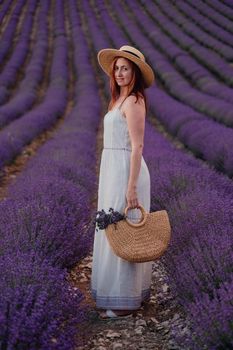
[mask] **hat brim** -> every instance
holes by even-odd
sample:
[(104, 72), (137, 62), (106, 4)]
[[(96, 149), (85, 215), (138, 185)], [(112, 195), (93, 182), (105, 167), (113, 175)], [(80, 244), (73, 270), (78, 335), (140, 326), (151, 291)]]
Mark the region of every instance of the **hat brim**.
[(99, 64), (104, 71), (108, 76), (110, 76), (111, 70), (111, 64), (115, 57), (119, 56), (122, 57), (126, 58), (134, 62), (138, 66), (142, 73), (143, 78), (145, 83), (145, 87), (147, 88), (152, 85), (155, 79), (154, 73), (150, 65), (135, 56), (135, 57), (131, 54), (120, 50), (108, 48), (107, 49), (103, 49), (98, 52), (97, 57)]

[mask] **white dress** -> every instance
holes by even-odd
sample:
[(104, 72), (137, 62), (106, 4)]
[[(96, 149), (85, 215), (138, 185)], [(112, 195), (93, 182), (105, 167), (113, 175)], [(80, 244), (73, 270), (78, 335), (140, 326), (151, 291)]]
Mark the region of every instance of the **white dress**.
[[(150, 299), (150, 291), (152, 268), (152, 262), (138, 263), (129, 262), (115, 255), (109, 244), (104, 230), (95, 231), (93, 250), (93, 256), (91, 280), (91, 293), (93, 298), (96, 302), (96, 307), (106, 309), (123, 309), (133, 310), (141, 307), (141, 302)], [(127, 205), (126, 194), (130, 168), (131, 145), (126, 118), (123, 115), (119, 107), (107, 113), (104, 117), (104, 147), (102, 151), (99, 177), (98, 200), (98, 210), (104, 209), (107, 214), (110, 207), (122, 213)], [(137, 191), (139, 203), (149, 212), (150, 210), (150, 176), (148, 168), (143, 157), (137, 183)], [(140, 209), (130, 209), (127, 214), (129, 218), (133, 222), (138, 222), (141, 215)]]

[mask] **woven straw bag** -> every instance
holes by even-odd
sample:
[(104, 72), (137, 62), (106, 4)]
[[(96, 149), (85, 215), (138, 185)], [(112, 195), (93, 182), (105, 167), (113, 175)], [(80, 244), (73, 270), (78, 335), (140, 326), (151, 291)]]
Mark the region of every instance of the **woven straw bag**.
[(109, 244), (116, 255), (130, 262), (142, 262), (153, 261), (161, 256), (167, 248), (171, 237), (171, 228), (167, 211), (164, 210), (148, 213), (141, 205), (137, 208), (140, 209), (142, 214), (140, 221), (137, 223), (130, 222), (127, 218), (128, 207), (125, 208), (125, 214), (126, 218), (115, 223), (110, 224), (105, 230)]

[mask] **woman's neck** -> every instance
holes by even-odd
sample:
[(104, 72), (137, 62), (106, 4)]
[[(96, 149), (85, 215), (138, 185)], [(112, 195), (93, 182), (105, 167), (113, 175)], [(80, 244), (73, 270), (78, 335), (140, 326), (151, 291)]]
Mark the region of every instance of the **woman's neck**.
[(119, 98), (123, 98), (127, 96), (128, 94), (128, 88), (126, 87), (121, 87), (120, 91)]

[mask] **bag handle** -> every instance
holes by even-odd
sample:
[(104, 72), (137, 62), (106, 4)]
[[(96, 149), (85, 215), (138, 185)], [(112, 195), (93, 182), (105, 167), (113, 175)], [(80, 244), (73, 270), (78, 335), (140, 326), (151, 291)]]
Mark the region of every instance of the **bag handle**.
[(147, 212), (145, 210), (143, 206), (139, 205), (138, 208), (139, 209), (141, 210), (142, 215), (140, 221), (137, 223), (133, 223), (129, 220), (127, 218), (127, 211), (130, 209), (129, 206), (126, 207), (124, 212), (126, 217), (126, 221), (130, 226), (135, 227), (140, 227), (144, 225), (146, 221), (147, 216)]

